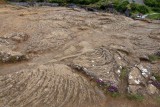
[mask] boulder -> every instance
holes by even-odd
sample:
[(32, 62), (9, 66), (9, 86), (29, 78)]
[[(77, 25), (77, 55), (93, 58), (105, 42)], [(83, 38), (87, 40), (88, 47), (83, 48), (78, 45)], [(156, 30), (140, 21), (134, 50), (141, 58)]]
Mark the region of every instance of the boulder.
[(0, 62), (5, 63), (9, 62), (13, 63), (11, 62), (16, 62), (28, 59), (27, 56), (19, 52), (16, 52), (6, 48), (0, 46)]
[(130, 85), (138, 85), (142, 83), (144, 83), (145, 80), (144, 79), (141, 74), (140, 70), (138, 68), (134, 67), (130, 70), (132, 71), (129, 73), (128, 81)]
[(142, 87), (138, 85), (139, 86), (135, 85), (129, 85), (128, 88), (128, 93), (137, 94), (142, 88)]
[(17, 33), (13, 34), (13, 36), (11, 38), (12, 40), (20, 43), (24, 41), (28, 40), (29, 36), (27, 34), (23, 33)]
[(12, 33), (4, 35), (2, 38), (8, 40), (12, 40), (12, 41), (20, 43), (24, 41), (28, 40), (29, 37), (28, 34), (21, 32), (19, 33)]
[(149, 84), (147, 88), (148, 94), (152, 95), (153, 94), (158, 94), (159, 90), (154, 86), (155, 85)]
[(137, 68), (141, 71), (141, 75), (142, 74), (144, 78), (148, 79), (151, 75), (151, 72), (146, 68), (145, 68), (141, 65), (137, 65)]

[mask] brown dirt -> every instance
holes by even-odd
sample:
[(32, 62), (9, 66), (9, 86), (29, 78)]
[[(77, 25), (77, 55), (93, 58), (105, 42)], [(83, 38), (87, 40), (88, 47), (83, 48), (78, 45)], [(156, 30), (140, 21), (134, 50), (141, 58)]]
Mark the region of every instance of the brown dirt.
[(5, 4), (5, 1), (4, 0), (0, 0), (0, 4)]
[[(84, 76), (78, 73), (67, 65), (70, 64), (77, 64), (85, 67), (92, 71), (97, 76), (107, 81), (108, 80), (115, 81), (115, 84), (120, 84), (119, 79), (116, 74), (116, 72), (119, 66), (127, 66), (132, 67), (137, 64), (141, 64), (145, 66), (151, 66), (151, 70), (153, 67), (153, 72), (160, 72), (159, 61), (154, 64), (148, 62), (144, 62), (139, 59), (142, 56), (151, 54), (159, 50), (160, 44), (160, 40), (159, 36), (160, 25), (155, 23), (150, 23), (139, 21), (135, 21), (129, 18), (123, 16), (106, 13), (96, 13), (90, 12), (80, 9), (75, 9), (75, 10), (63, 7), (40, 7), (28, 8), (7, 5), (3, 6), (0, 6), (0, 43), (1, 47), (27, 55), (29, 59), (21, 62), (11, 63), (0, 63), (0, 107), (159, 107), (159, 105), (149, 98), (144, 100), (143, 102), (130, 101), (123, 97), (113, 98), (107, 96), (90, 81)], [(16, 33), (24, 33), (29, 36), (25, 41), (17, 42), (15, 40), (22, 40), (18, 37), (12, 38), (12, 34)], [(124, 58), (124, 62), (119, 60), (120, 56)]]

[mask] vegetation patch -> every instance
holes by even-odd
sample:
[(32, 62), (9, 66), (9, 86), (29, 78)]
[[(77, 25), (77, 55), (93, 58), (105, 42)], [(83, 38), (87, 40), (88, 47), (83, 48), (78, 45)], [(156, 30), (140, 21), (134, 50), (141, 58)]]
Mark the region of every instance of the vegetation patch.
[(155, 61), (159, 61), (160, 60), (160, 56), (156, 55), (152, 54), (154, 55), (149, 55), (149, 59), (151, 62)]
[(160, 7), (160, 0), (144, 0), (144, 3), (149, 6), (152, 7)]
[(121, 79), (126, 79), (128, 75), (128, 71), (127, 67), (122, 67), (122, 68), (120, 76)]
[(137, 94), (129, 94), (128, 93), (127, 98), (130, 100), (143, 101), (144, 97), (143, 95)]
[(27, 60), (26, 56), (24, 55), (20, 55), (22, 56), (8, 56), (7, 58), (1, 57), (0, 58), (0, 62), (3, 63), (13, 63), (25, 60)]
[(120, 2), (120, 3), (113, 5), (115, 6), (117, 11), (124, 12), (125, 12), (128, 7), (129, 3), (128, 1), (123, 1), (125, 2)]
[[(112, 12), (119, 11), (117, 12), (125, 13), (127, 9), (128, 11), (129, 9), (129, 15), (133, 16), (139, 13), (145, 14), (154, 13), (160, 13), (160, 0), (144, 0), (145, 5), (134, 3), (129, 3), (129, 1), (127, 0), (48, 0), (48, 2), (53, 3), (59, 3), (61, 5), (66, 5), (72, 3), (85, 6), (89, 8), (92, 8), (104, 10), (111, 10), (108, 8), (113, 8), (115, 11), (112, 10)], [(15, 1), (25, 2), (29, 1), (40, 2), (44, 2), (47, 0), (17, 0)], [(159, 19), (160, 14), (155, 14), (157, 15), (149, 15), (148, 18), (153, 19)], [(8, 1), (12, 1), (14, 0), (10, 0)], [(3, 1), (5, 0), (0, 0)]]
[(147, 16), (147, 18), (155, 20), (160, 20), (160, 13), (156, 13), (158, 14), (152, 14)]
[(153, 12), (157, 12), (160, 13), (160, 0), (144, 0), (145, 5), (149, 6)]
[(87, 5), (95, 3), (99, 1), (100, 0), (49, 0), (49, 2), (54, 3), (58, 3), (62, 4), (71, 3), (80, 4)]
[(120, 97), (121, 94), (117, 92), (113, 92), (115, 93), (108, 93), (112, 96), (111, 97), (115, 98)]
[(49, 0), (50, 3), (57, 3), (62, 4), (66, 4), (67, 1), (65, 0)]
[(154, 76), (156, 80), (160, 82), (160, 75), (158, 73), (154, 73), (153, 76)]
[(97, 79), (96, 82), (98, 86), (99, 87), (107, 93), (111, 93), (109, 94), (113, 93), (111, 94), (115, 93), (118, 93), (118, 88), (115, 86), (110, 82), (105, 82), (101, 79)]
[(140, 13), (145, 14), (150, 12), (150, 10), (148, 6), (144, 5), (137, 4), (135, 3), (131, 3), (130, 6), (132, 13)]
[(157, 73), (153, 73), (153, 77), (154, 76), (156, 80), (151, 82), (153, 83), (152, 84), (159, 89), (160, 89), (160, 75)]
[(160, 104), (160, 97), (159, 95), (156, 99), (157, 103)]

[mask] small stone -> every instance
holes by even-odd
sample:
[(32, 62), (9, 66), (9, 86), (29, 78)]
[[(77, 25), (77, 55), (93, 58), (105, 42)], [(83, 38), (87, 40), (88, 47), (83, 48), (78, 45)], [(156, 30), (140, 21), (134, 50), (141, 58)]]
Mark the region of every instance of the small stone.
[(93, 63), (94, 63), (94, 60), (90, 61)]
[(121, 70), (118, 69), (116, 72), (118, 76), (120, 76)]
[(121, 69), (122, 69), (122, 66), (118, 67)]
[(121, 57), (118, 57), (118, 59), (121, 59)]
[(121, 71), (119, 70), (116, 72), (121, 73)]

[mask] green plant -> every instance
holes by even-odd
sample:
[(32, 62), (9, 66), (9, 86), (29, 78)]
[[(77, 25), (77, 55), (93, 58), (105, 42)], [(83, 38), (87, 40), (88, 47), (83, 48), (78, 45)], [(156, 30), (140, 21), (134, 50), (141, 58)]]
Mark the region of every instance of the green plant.
[(128, 72), (128, 71), (127, 67), (122, 67), (121, 74), (120, 73), (120, 78), (123, 79), (127, 78)]
[(144, 0), (145, 5), (149, 6), (150, 8), (151, 6), (152, 11), (157, 12), (159, 12), (160, 14), (160, 0)]
[(143, 13), (144, 14), (149, 13), (150, 10), (148, 6), (138, 4), (134, 3), (131, 3), (130, 6), (132, 12), (135, 13), (140, 12), (138, 13)]
[(51, 0), (48, 2), (54, 3), (58, 3), (63, 4), (70, 3), (81, 4), (86, 5), (95, 3), (99, 1), (100, 0)]
[(152, 11), (160, 13), (160, 7), (151, 7)]
[(129, 2), (128, 1), (124, 1), (118, 4), (117, 5), (116, 10), (123, 12), (125, 12), (125, 9), (126, 11), (128, 4), (129, 6)]
[(144, 98), (144, 96), (139, 94), (128, 94), (127, 97), (130, 101), (131, 100), (142, 101)]
[(156, 55), (149, 55), (149, 60), (152, 61), (156, 61), (160, 60), (160, 57)]
[(156, 99), (157, 103), (160, 104), (160, 97), (159, 95)]
[(154, 73), (153, 75), (156, 79), (156, 80), (160, 82), (160, 75), (158, 73)]
[(50, 3), (57, 3), (64, 4), (68, 1), (66, 0), (49, 0)]
[(149, 7), (148, 7), (144, 5), (140, 5), (139, 4), (138, 9), (139, 12), (144, 14), (149, 13)]
[(120, 93), (116, 92), (112, 93), (109, 94), (114, 98), (121, 96), (120, 95)]
[(152, 7), (160, 7), (160, 0), (144, 0), (144, 3), (149, 6)]
[[(156, 20), (160, 19), (160, 14), (151, 14), (153, 15), (148, 15), (147, 18)], [(158, 58), (158, 57), (157, 56), (157, 58)]]

